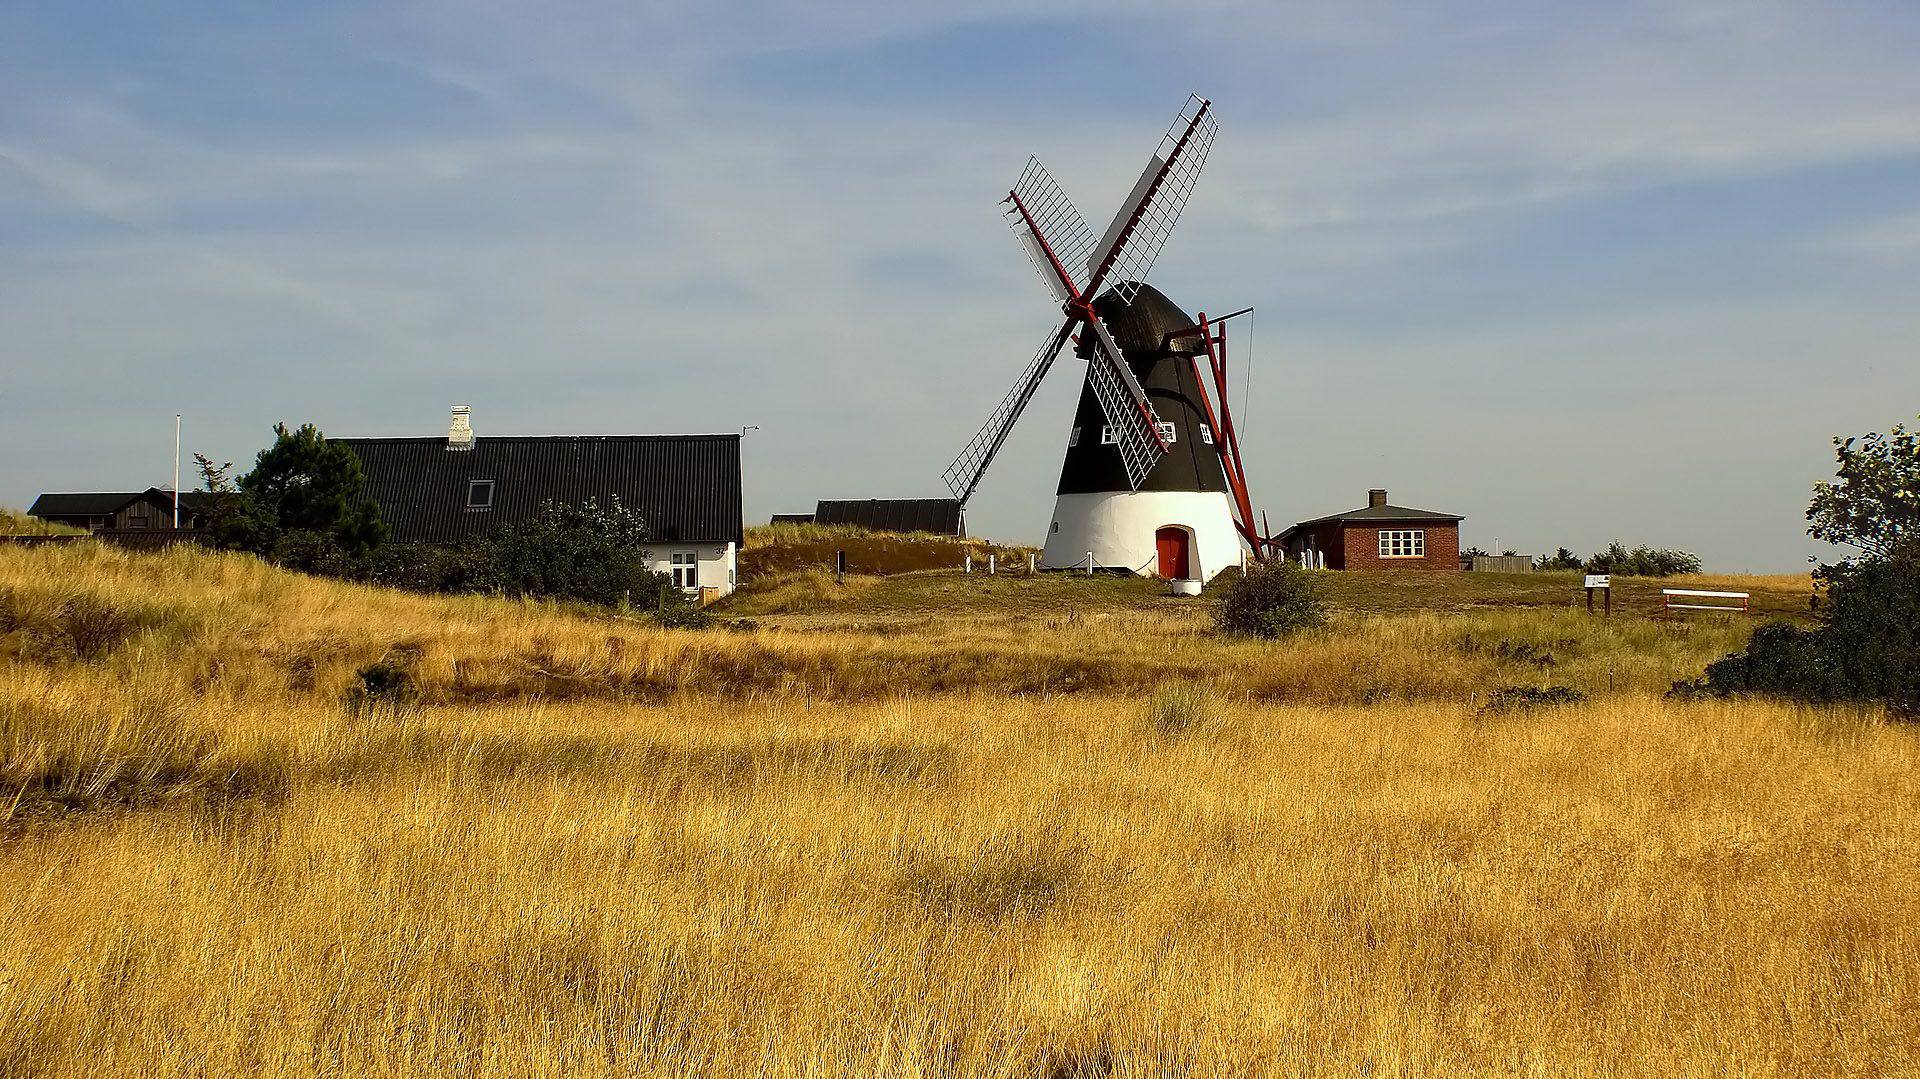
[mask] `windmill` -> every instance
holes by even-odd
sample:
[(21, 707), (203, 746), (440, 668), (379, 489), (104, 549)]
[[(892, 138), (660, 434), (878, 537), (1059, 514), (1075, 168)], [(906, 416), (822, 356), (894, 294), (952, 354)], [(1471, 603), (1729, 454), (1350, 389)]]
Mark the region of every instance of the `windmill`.
[[(1056, 359), (1071, 341), (1088, 366), (1064, 457), (1054, 513), (1039, 566), (1046, 569), (1108, 569), (1203, 580), (1241, 560), (1242, 540), (1259, 557), (1268, 545), (1254, 525), (1227, 397), (1225, 319), (1191, 318), (1144, 280), (1190, 196), (1218, 129), (1208, 100), (1191, 95), (1106, 231), (1097, 239), (1037, 158), (1031, 160), (1006, 199), (1008, 221), (1063, 310), (1064, 320), (1040, 348), (1004, 400), (943, 475), (963, 507)], [(1217, 395), (1217, 408), (1202, 379), (1203, 360)]]

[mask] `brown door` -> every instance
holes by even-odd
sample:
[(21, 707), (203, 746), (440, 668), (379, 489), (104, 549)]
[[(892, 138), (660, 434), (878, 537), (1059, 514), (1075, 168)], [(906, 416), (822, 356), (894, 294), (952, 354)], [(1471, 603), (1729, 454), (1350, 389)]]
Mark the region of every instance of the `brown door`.
[(1185, 529), (1174, 527), (1165, 527), (1156, 531), (1156, 543), (1158, 558), (1158, 576), (1168, 579), (1185, 579), (1189, 577), (1189, 535)]

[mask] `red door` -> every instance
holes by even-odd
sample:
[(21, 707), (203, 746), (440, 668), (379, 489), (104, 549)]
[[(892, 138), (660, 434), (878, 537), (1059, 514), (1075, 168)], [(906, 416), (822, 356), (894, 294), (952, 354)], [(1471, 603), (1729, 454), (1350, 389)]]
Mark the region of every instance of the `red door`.
[(1184, 528), (1166, 527), (1156, 531), (1156, 543), (1158, 559), (1158, 576), (1167, 579), (1185, 579), (1189, 577), (1189, 534)]

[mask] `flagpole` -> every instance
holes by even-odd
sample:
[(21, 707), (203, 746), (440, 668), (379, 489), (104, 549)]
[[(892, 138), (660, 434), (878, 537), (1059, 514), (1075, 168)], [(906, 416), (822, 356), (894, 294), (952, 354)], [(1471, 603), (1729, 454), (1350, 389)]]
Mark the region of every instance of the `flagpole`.
[(180, 463), (181, 433), (181, 415), (176, 413), (175, 448), (173, 466), (173, 516), (172, 527), (176, 532), (179, 528), (179, 485)]

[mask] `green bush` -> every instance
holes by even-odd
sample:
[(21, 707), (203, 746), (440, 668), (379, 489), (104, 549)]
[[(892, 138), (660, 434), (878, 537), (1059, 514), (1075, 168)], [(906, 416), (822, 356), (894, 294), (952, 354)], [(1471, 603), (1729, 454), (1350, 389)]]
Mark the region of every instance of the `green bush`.
[(384, 713), (397, 717), (404, 716), (418, 709), (424, 699), (421, 687), (406, 663), (392, 658), (384, 659), (356, 670), (357, 682), (349, 686), (343, 703), (350, 714), (366, 717)]
[(1275, 639), (1326, 624), (1325, 606), (1319, 585), (1307, 571), (1282, 559), (1256, 566), (1228, 584), (1214, 611), (1217, 628), (1231, 635)]
[(511, 595), (576, 600), (609, 607), (627, 604), (638, 609), (659, 609), (682, 601), (669, 576), (651, 570), (639, 550), (651, 536), (641, 515), (622, 506), (616, 497), (606, 509), (591, 500), (579, 505), (548, 503), (535, 516), (500, 529), (469, 545), (470, 557), (476, 559), (475, 584)]
[(1880, 701), (1905, 714), (1920, 714), (1920, 559), (1878, 559), (1829, 568), (1831, 588), (1823, 625), (1808, 631), (1784, 622), (1769, 622), (1756, 629), (1745, 650), (1710, 664), (1699, 681), (1675, 683), (1674, 694), (1724, 696), (1753, 693), (1813, 702)]

